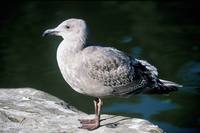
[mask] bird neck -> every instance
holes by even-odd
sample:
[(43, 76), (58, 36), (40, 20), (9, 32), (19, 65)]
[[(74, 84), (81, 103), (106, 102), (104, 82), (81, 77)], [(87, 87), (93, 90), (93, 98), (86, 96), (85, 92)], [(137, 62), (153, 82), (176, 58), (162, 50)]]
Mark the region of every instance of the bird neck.
[(85, 46), (85, 42), (87, 41), (83, 40), (79, 39), (80, 40), (74, 40), (64, 39), (61, 43), (59, 47), (66, 52), (71, 53), (69, 54), (74, 54), (80, 52)]
[(76, 58), (76, 54), (77, 56), (79, 52), (84, 48), (84, 44), (79, 42), (74, 41), (70, 42), (72, 41), (68, 41), (64, 39), (60, 44), (57, 49), (57, 61), (60, 69), (62, 70), (63, 67), (61, 66), (69, 65), (73, 62), (74, 58), (75, 56)]

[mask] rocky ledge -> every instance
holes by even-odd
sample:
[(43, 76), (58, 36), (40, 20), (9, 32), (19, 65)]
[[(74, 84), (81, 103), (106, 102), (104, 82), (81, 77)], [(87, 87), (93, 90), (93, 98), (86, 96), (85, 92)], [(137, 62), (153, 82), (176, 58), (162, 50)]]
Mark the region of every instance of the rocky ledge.
[(119, 133), (123, 132), (128, 133), (128, 132), (137, 133), (164, 133), (164, 131), (157, 126), (153, 124), (146, 120), (141, 119), (110, 115), (103, 114), (101, 118), (101, 124), (100, 128), (92, 131), (88, 131), (83, 129), (79, 129), (80, 125), (78, 119), (88, 117), (93, 117), (80, 111), (79, 111), (65, 102), (53, 96), (41, 91), (30, 88), (19, 88), (15, 89), (0, 89), (0, 133), (88, 133), (86, 132), (95, 133)]

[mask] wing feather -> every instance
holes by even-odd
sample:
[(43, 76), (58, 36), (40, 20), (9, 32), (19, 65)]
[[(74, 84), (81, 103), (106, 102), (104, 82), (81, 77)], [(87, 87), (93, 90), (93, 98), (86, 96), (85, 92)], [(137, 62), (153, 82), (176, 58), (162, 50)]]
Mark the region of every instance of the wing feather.
[(113, 89), (113, 95), (115, 95), (122, 96), (131, 93), (138, 93), (138, 90), (142, 91), (142, 90), (138, 88), (144, 88), (144, 87), (147, 83), (145, 77), (141, 74), (141, 70), (139, 68), (139, 64), (141, 64), (140, 62), (120, 51), (114, 48), (108, 47), (89, 47), (85, 50), (89, 50), (86, 52), (88, 52), (96, 56), (89, 56), (87, 60), (88, 72), (89, 77), (100, 82), (105, 86), (112, 87)]

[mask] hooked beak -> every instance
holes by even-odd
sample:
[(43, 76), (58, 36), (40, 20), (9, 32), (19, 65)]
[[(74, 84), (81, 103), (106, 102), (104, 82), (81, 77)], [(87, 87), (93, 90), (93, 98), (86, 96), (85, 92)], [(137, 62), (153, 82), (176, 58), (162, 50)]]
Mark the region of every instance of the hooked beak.
[(58, 31), (54, 29), (49, 29), (45, 31), (44, 31), (42, 35), (43, 37), (49, 35), (58, 35), (59, 31)]

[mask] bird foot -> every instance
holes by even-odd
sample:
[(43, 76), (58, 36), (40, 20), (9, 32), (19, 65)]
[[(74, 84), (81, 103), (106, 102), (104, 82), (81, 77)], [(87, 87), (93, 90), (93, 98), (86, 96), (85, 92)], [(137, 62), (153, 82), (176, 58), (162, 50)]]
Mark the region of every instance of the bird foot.
[(99, 120), (95, 118), (96, 119), (79, 119), (79, 120), (82, 125), (81, 127), (78, 127), (82, 129), (92, 130), (96, 129), (100, 126), (99, 121)]
[(80, 123), (83, 124), (92, 124), (96, 122), (96, 119), (79, 119)]

